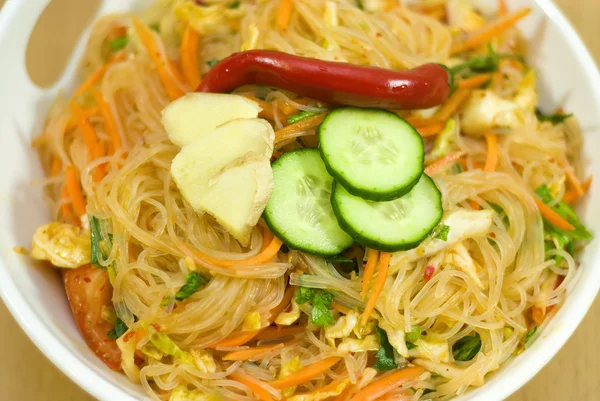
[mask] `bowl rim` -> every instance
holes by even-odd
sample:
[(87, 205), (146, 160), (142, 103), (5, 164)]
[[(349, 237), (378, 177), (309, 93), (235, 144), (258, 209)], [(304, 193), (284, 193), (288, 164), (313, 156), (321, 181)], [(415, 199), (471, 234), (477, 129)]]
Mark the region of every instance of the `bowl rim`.
[[(129, 401), (138, 401), (148, 399), (134, 396), (103, 375), (99, 374), (70, 350), (67, 345), (59, 340), (35, 313), (16, 287), (6, 266), (0, 266), (0, 296), (17, 322), (40, 351), (60, 370), (82, 389), (99, 400), (110, 401), (114, 400)], [(512, 375), (499, 378), (481, 388), (487, 400), (504, 400), (532, 379), (554, 356), (564, 345), (580, 324), (600, 290), (600, 274), (597, 279), (581, 283), (576, 294), (570, 292), (569, 297), (577, 297), (579, 307), (570, 309), (569, 321), (577, 324), (564, 324), (553, 333), (553, 342), (547, 342), (542, 348), (528, 350), (527, 355)], [(590, 80), (589, 88), (600, 99), (600, 72), (592, 56), (579, 34), (565, 15), (552, 0), (530, 0), (543, 13), (543, 18), (552, 21), (561, 31), (564, 38), (577, 56), (578, 63)], [(4, 35), (9, 26), (8, 22), (24, 4), (18, 0), (7, 0), (0, 12), (0, 36)], [(596, 254), (595, 265), (600, 261), (600, 254)], [(47, 3), (51, 0), (38, 0), (38, 2)], [(489, 394), (493, 388), (494, 394)]]

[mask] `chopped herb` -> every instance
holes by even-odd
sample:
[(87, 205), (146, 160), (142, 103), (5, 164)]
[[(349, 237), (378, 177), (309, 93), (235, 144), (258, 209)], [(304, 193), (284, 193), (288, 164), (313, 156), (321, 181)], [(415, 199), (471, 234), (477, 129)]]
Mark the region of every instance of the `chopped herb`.
[(125, 36), (113, 40), (109, 42), (109, 47), (112, 52), (116, 52), (123, 49), (127, 44), (129, 40), (129, 36)]
[(567, 119), (573, 116), (571, 115), (573, 114), (544, 114), (540, 109), (536, 109), (535, 113), (537, 118), (541, 122), (549, 122), (553, 125), (557, 125), (562, 123)]
[(380, 344), (380, 348), (375, 357), (377, 360), (374, 365), (375, 370), (380, 371), (384, 371), (391, 370), (397, 368), (394, 356), (394, 349), (390, 343), (387, 335), (386, 331), (377, 326), (376, 331)]
[(206, 62), (207, 65), (211, 68), (215, 66), (215, 65), (220, 61), (215, 58), (212, 59)]
[(356, 4), (357, 8), (362, 9), (360, 10), (364, 10), (364, 8), (362, 0), (356, 0)]
[(418, 347), (416, 344), (410, 342), (406, 342), (407, 349), (410, 350), (411, 350)]
[(469, 70), (473, 73), (484, 73), (495, 72), (498, 68), (501, 60), (506, 59), (513, 59), (518, 61), (523, 64), (526, 64), (522, 56), (511, 54), (502, 54), (496, 53), (492, 47), (488, 46), (489, 55), (486, 55), (472, 58), (465, 62), (449, 69), (453, 75), (463, 72), (465, 70)]
[(332, 256), (326, 258), (326, 261), (330, 263), (345, 263), (343, 264), (350, 263), (354, 263), (354, 260), (349, 258), (346, 256), (342, 254)]
[(299, 113), (289, 117), (286, 120), (288, 124), (292, 124), (300, 121), (307, 118), (321, 113), (327, 110), (325, 109), (317, 109), (319, 110), (309, 111), (303, 111)]
[(115, 339), (115, 340), (121, 337), (128, 329), (127, 325), (119, 318), (117, 316), (115, 324), (115, 327), (108, 332), (107, 335), (110, 339)]
[(326, 291), (322, 290), (303, 287), (299, 287), (295, 297), (296, 303), (301, 304), (309, 302), (312, 306), (310, 319), (310, 323), (319, 326), (325, 327), (334, 323), (335, 321), (333, 314), (331, 310), (334, 295)]
[(535, 334), (538, 328), (537, 326), (534, 326), (526, 335), (524, 339), (524, 343), (527, 344)]
[(160, 24), (158, 23), (151, 23), (153, 24), (149, 24), (150, 29), (158, 33), (160, 33)]
[(234, 2), (230, 4), (229, 8), (232, 9), (236, 9), (240, 7), (240, 1), (234, 1)]
[(175, 296), (175, 300), (181, 301), (192, 296), (196, 292), (203, 286), (208, 282), (204, 277), (197, 272), (193, 271), (187, 275), (186, 282), (177, 292)]
[(439, 230), (434, 236), (434, 238), (441, 239), (439, 240), (447, 241), (449, 232), (450, 232), (450, 227), (447, 225), (443, 224)]
[(420, 338), (422, 331), (422, 327), (417, 325), (418, 326), (412, 326), (411, 331), (406, 333), (405, 338), (406, 342), (414, 343)]
[(464, 337), (460, 339), (453, 345), (452, 350), (453, 356), (456, 361), (469, 361), (473, 359), (479, 352), (481, 348), (481, 339), (478, 333), (474, 335)]
[(91, 264), (99, 268), (106, 268), (100, 264), (100, 259), (107, 259), (110, 254), (112, 246), (112, 235), (105, 233), (102, 226), (102, 222), (94, 216), (90, 215), (88, 218), (90, 227), (91, 249)]

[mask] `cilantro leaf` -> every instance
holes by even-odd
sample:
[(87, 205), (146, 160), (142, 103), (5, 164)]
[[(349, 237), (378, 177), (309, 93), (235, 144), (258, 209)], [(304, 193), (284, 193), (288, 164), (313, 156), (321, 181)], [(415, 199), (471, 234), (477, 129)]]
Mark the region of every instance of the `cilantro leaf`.
[(540, 109), (536, 109), (535, 113), (537, 118), (541, 122), (549, 122), (553, 125), (557, 125), (563, 123), (566, 119), (570, 118), (574, 114), (557, 114), (559, 113), (551, 114), (544, 114)]
[(129, 36), (122, 36), (124, 37), (117, 38), (109, 42), (109, 47), (111, 51), (112, 52), (116, 52), (123, 49), (127, 44), (129, 40)]
[(439, 240), (447, 241), (448, 235), (450, 231), (450, 227), (447, 225), (443, 224), (439, 230), (434, 236), (434, 238), (441, 239)]
[(303, 287), (299, 287), (295, 297), (296, 303), (301, 304), (309, 302), (312, 306), (310, 319), (310, 323), (319, 326), (325, 327), (334, 323), (335, 321), (333, 314), (331, 310), (334, 295), (328, 292), (323, 290)]
[(380, 344), (380, 348), (375, 357), (377, 360), (374, 365), (374, 369), (378, 371), (384, 371), (391, 370), (397, 368), (397, 365), (394, 358), (394, 350), (392, 346), (389, 341), (387, 334), (384, 330), (377, 326), (376, 331)]
[(315, 294), (316, 290), (311, 288), (303, 287), (299, 287), (297, 291), (295, 296), (295, 300), (297, 304), (303, 304), (312, 300)]
[(116, 340), (117, 339), (121, 337), (128, 329), (127, 325), (119, 318), (117, 316), (115, 323), (115, 327), (108, 332), (107, 334), (108, 338)]
[(205, 63), (211, 68), (215, 66), (215, 65), (220, 61), (215, 58), (213, 58)]
[(421, 326), (416, 325), (411, 328), (411, 331), (406, 333), (405, 338), (406, 342), (414, 343), (420, 338), (422, 331), (423, 331)]
[(179, 289), (175, 295), (176, 300), (181, 301), (192, 296), (196, 292), (204, 285), (208, 282), (204, 277), (197, 272), (193, 271), (188, 274), (186, 278), (186, 283)]
[(482, 345), (480, 336), (477, 332), (475, 335), (469, 336), (464, 337), (460, 339), (453, 345), (452, 350), (453, 356), (456, 361), (469, 361), (473, 359), (480, 350)]
[(411, 342), (406, 342), (407, 349), (410, 350), (411, 350), (418, 347), (417, 345)]

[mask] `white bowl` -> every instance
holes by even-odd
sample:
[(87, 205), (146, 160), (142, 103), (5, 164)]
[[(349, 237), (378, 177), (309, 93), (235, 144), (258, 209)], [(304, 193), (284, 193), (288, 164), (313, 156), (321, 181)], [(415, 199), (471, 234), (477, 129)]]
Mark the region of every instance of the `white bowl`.
[[(31, 180), (42, 178), (42, 172), (36, 156), (30, 146), (31, 139), (39, 133), (48, 107), (61, 88), (73, 88), (77, 61), (85, 43), (85, 36), (81, 39), (63, 77), (53, 87), (44, 90), (31, 83), (25, 69), (25, 51), (28, 40), (38, 18), (50, 0), (8, 0), (0, 14), (0, 149), (0, 164), (3, 173), (0, 178), (0, 240), (3, 248), (0, 254), (0, 293), (12, 313), (28, 335), (53, 363), (89, 393), (103, 401), (147, 400), (141, 388), (130, 383), (125, 376), (110, 371), (88, 348), (77, 330), (58, 275), (54, 271), (33, 266), (28, 259), (13, 252), (13, 246), (29, 244), (34, 228), (48, 221), (49, 216), (39, 187), (31, 186)], [(600, 130), (597, 123), (600, 112), (600, 76), (589, 53), (567, 20), (550, 0), (508, 0), (509, 7), (531, 6), (533, 13), (519, 25), (530, 42), (530, 61), (539, 71), (542, 105), (550, 109), (559, 104), (577, 116), (585, 132), (587, 172), (600, 176), (600, 157), (592, 158), (594, 151), (600, 148)], [(546, 329), (530, 349), (509, 361), (480, 388), (463, 395), (460, 400), (503, 400), (533, 377), (558, 351), (578, 326), (595, 297), (600, 287), (600, 239), (596, 238), (580, 257), (581, 263), (577, 279), (569, 289), (566, 302)], [(600, 233), (600, 208), (590, 206), (600, 204), (600, 187), (594, 184), (588, 196), (587, 207), (580, 210), (582, 218), (595, 233)], [(128, 11), (147, 4), (149, 0), (104, 0), (97, 15), (115, 11)], [(497, 0), (479, 0), (493, 8)]]

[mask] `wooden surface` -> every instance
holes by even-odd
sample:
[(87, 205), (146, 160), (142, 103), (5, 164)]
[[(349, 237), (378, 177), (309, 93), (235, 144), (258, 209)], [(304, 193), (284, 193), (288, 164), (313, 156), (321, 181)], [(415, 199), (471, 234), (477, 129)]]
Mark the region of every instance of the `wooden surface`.
[[(600, 400), (600, 321), (600, 300), (598, 298), (581, 325), (566, 345), (551, 362), (530, 382), (512, 397), (508, 401), (560, 401), (583, 400), (589, 401)], [(91, 397), (75, 385), (52, 365), (30, 341), (13, 319), (2, 302), (0, 302), (0, 343), (2, 347), (2, 363), (0, 363), (0, 401), (94, 401)], [(556, 0), (582, 36), (597, 61), (600, 62), (600, 0)], [(1, 7), (5, 0), (0, 0)]]

